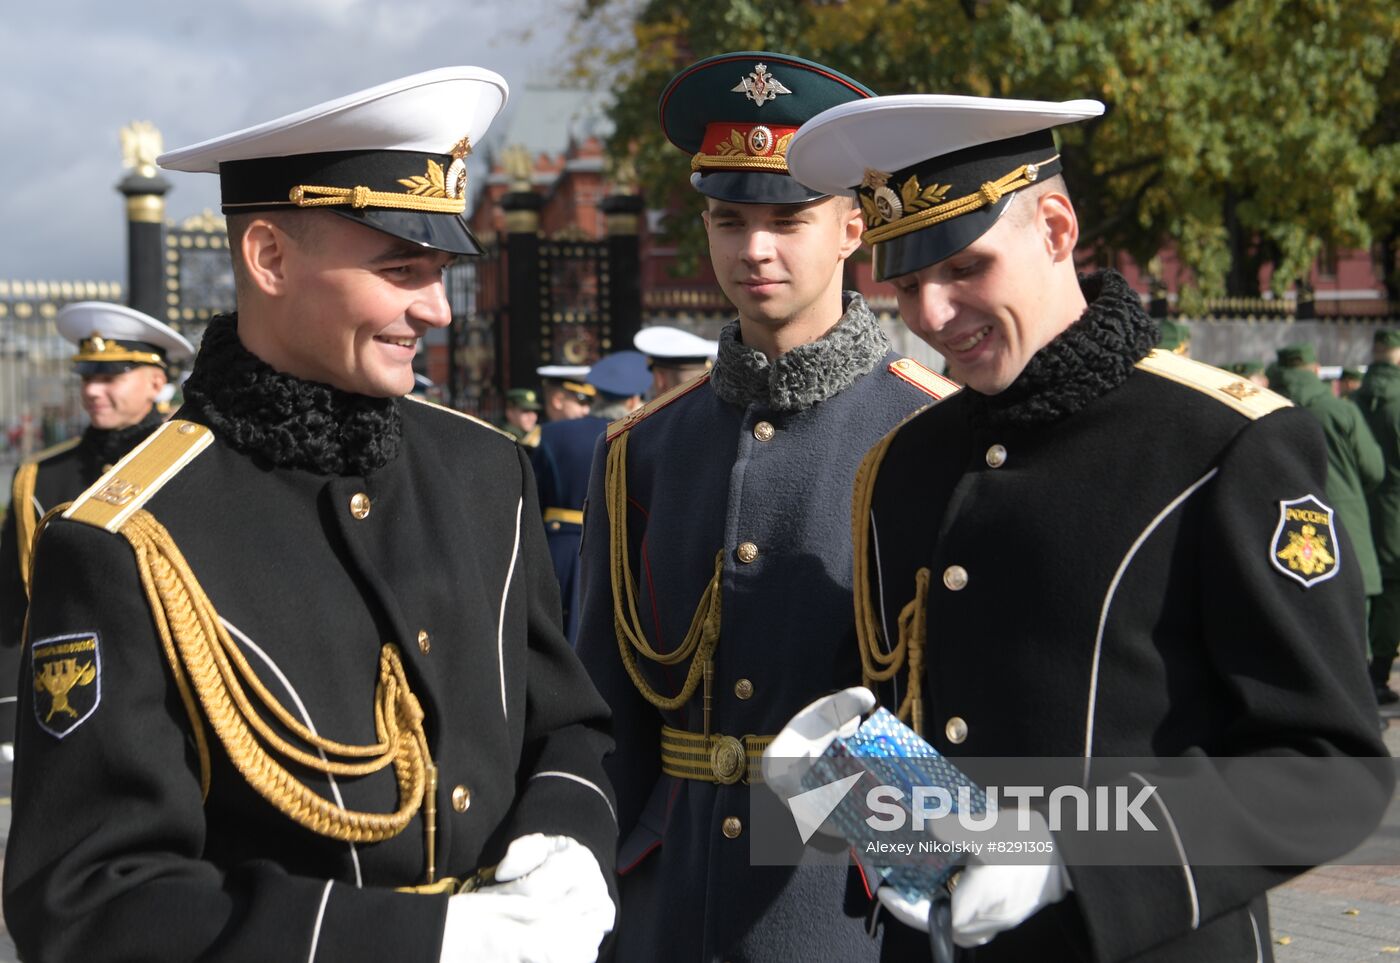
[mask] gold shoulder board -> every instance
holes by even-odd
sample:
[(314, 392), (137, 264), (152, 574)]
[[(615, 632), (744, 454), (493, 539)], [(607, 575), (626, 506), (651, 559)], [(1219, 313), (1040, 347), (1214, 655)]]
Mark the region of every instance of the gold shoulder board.
[(539, 425), (538, 424), (519, 440), (520, 444), (525, 447), (532, 448), (538, 447), (541, 441), (542, 433)]
[(81, 443), (82, 435), (76, 437), (52, 446), (35, 453), (23, 460), (22, 464), (37, 464), (77, 447)]
[(1293, 404), (1288, 399), (1237, 375), (1175, 353), (1155, 349), (1137, 364), (1138, 368), (1199, 391), (1230, 407), (1252, 420)]
[(710, 377), (710, 372), (706, 372), (669, 390), (620, 419), (610, 424), (607, 430), (607, 441), (611, 442), (618, 435), (629, 430), (646, 418), (706, 383)]
[(174, 420), (165, 424), (129, 453), (76, 499), (63, 513), (63, 517), (115, 532), (167, 482), (213, 442), (213, 434), (207, 427), (183, 420)]
[(480, 418), (424, 398), (412, 395), (405, 395), (404, 400), (411, 401), (427, 407), (433, 408), (469, 421), (507, 438), (514, 442), (518, 440), (508, 432)]
[(960, 385), (940, 375), (913, 359), (905, 357), (890, 363), (888, 370), (893, 374), (923, 391), (935, 400), (940, 400), (960, 390)]

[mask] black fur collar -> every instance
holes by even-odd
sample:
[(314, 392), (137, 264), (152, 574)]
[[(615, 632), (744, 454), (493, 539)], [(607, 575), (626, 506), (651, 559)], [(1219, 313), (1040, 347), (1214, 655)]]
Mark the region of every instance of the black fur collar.
[(804, 410), (844, 390), (873, 369), (890, 349), (889, 341), (862, 297), (853, 291), (843, 293), (845, 311), (838, 323), (817, 341), (794, 348), (770, 363), (763, 353), (742, 343), (738, 320), (727, 325), (720, 334), (718, 356), (710, 380), (717, 395), (726, 402), (746, 407), (752, 403), (782, 411)]
[(184, 392), (186, 404), (236, 450), (264, 458), (276, 466), (337, 475), (365, 475), (382, 467), (397, 455), (401, 438), (401, 418), (396, 398), (376, 398), (348, 393), (325, 384), (307, 381), (277, 371), (247, 350), (237, 336), (237, 314), (215, 318), (207, 328)]
[(80, 447), (85, 455), (99, 472), (118, 461), (160, 426), (165, 417), (153, 406), (145, 417), (137, 424), (117, 429), (100, 429), (89, 425), (83, 434)]
[(1079, 279), (1088, 305), (1083, 315), (1057, 338), (1034, 355), (1020, 376), (1004, 391), (991, 397), (972, 393), (974, 419), (993, 426), (1031, 427), (1052, 422), (1076, 413), (1092, 401), (1124, 383), (1136, 364), (1152, 350), (1159, 338), (1159, 324), (1145, 313), (1139, 297), (1117, 271), (1108, 270)]

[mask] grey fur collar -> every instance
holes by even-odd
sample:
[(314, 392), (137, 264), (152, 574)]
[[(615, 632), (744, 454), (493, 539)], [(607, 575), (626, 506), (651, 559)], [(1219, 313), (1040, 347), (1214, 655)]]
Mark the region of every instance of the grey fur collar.
[(721, 331), (717, 359), (711, 374), (711, 384), (721, 400), (744, 407), (755, 404), (783, 411), (800, 411), (832, 397), (874, 369), (891, 348), (887, 338), (860, 293), (843, 292), (844, 315), (820, 340), (794, 348), (770, 363), (763, 353), (742, 343), (737, 319)]

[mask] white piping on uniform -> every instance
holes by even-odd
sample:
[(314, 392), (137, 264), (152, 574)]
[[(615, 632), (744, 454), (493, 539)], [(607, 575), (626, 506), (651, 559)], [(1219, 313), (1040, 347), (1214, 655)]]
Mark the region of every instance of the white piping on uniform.
[(533, 774), (530, 778), (531, 780), (543, 777), (556, 777), (571, 780), (588, 787), (597, 792), (604, 801), (613, 817), (614, 821), (617, 822), (617, 815), (612, 803), (602, 789), (591, 781), (576, 774), (563, 771), (543, 771)]
[(7, 697), (0, 697), (0, 704), (13, 702), (17, 701), (17, 696), (11, 696)]
[(1152, 790), (1152, 798), (1156, 800), (1165, 818), (1175, 846), (1179, 854), (1191, 904), (1191, 911), (1190, 929), (1194, 931), (1200, 926), (1200, 908), (1193, 874), (1178, 831), (1161, 795), (1143, 776), (1131, 771), (1130, 776), (1137, 779), (1146, 787)]
[[(286, 676), (267, 654), (243, 632), (226, 619), (220, 616), (220, 622), (247, 647), (261, 658), (289, 693), (301, 717), (303, 723), (313, 735), (319, 735), (304, 704)], [(351, 840), (349, 844), (352, 863), (354, 868), (356, 888), (362, 888), (363, 884), (359, 859), (355, 843)], [(337, 805), (342, 810), (346, 809), (340, 790), (333, 774), (327, 773), (330, 789)], [(323, 762), (328, 761), (323, 751), (317, 747), (317, 753)]]
[(31, 497), (37, 515), (42, 518), (44, 511), (43, 507), (36, 495)]
[(1198, 489), (1214, 477), (1219, 471), (1218, 467), (1212, 469), (1168, 503), (1137, 537), (1122, 560), (1111, 581), (1103, 602), (1096, 634), (1091, 666), (1090, 685), (1086, 718), (1083, 781), (1088, 786), (1092, 754), (1098, 679), (1103, 640), (1110, 610), (1116, 590), (1137, 552), (1165, 518)]
[[(876, 519), (873, 508), (870, 512), (871, 536), (874, 547), (874, 559), (876, 572), (877, 592), (879, 603), (881, 634), (881, 641), (885, 654), (889, 654), (891, 647), (889, 640), (890, 636), (883, 590), (883, 576)], [(894, 705), (898, 706), (901, 702), (898, 687), (898, 673), (894, 673), (889, 681), (891, 688), (891, 696)], [(862, 590), (862, 587), (852, 587), (856, 590)]]
[(1256, 959), (1255, 963), (1262, 963), (1262, 948), (1257, 921), (1251, 909), (1247, 910), (1253, 930), (1253, 934), (1256, 947)]
[(324, 888), (316, 917), (308, 958), (308, 963), (314, 963), (318, 946), (320, 933), (328, 900), (333, 883), (333, 881), (328, 880)]
[(504, 664), (504, 626), (510, 587), (519, 552), (521, 527), (521, 516), (523, 505), (523, 497), (517, 503), (514, 544), (503, 591), (498, 622), (498, 667), (500, 675), (500, 687), (503, 716), (508, 718), (506, 683)]

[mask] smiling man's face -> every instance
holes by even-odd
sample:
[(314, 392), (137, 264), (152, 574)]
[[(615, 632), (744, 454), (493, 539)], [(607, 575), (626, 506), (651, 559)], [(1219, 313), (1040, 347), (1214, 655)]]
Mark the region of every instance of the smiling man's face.
[(272, 344), (262, 346), (272, 367), (303, 379), (324, 382), (349, 392), (380, 398), (407, 394), (415, 384), (412, 362), (425, 331), (450, 324), (451, 315), (443, 284), (443, 270), (456, 256), (423, 247), (338, 217), (326, 217), (312, 230), (299, 237), (284, 236), (282, 269), (285, 275), (283, 316), (293, 319), (267, 332)]
[(1077, 231), (1072, 209), (1062, 195), (1045, 195), (1061, 199), (1047, 201), (1034, 196), (1018, 197), (1012, 204), (1023, 204), (1022, 210), (1008, 209), (993, 227), (962, 250), (926, 268), (892, 279), (906, 326), (947, 359), (949, 376), (982, 394), (995, 395), (1011, 385), (1033, 357), (1071, 324), (1082, 308), (1074, 306), (1067, 314), (1063, 302), (1065, 260), (1070, 256)]

